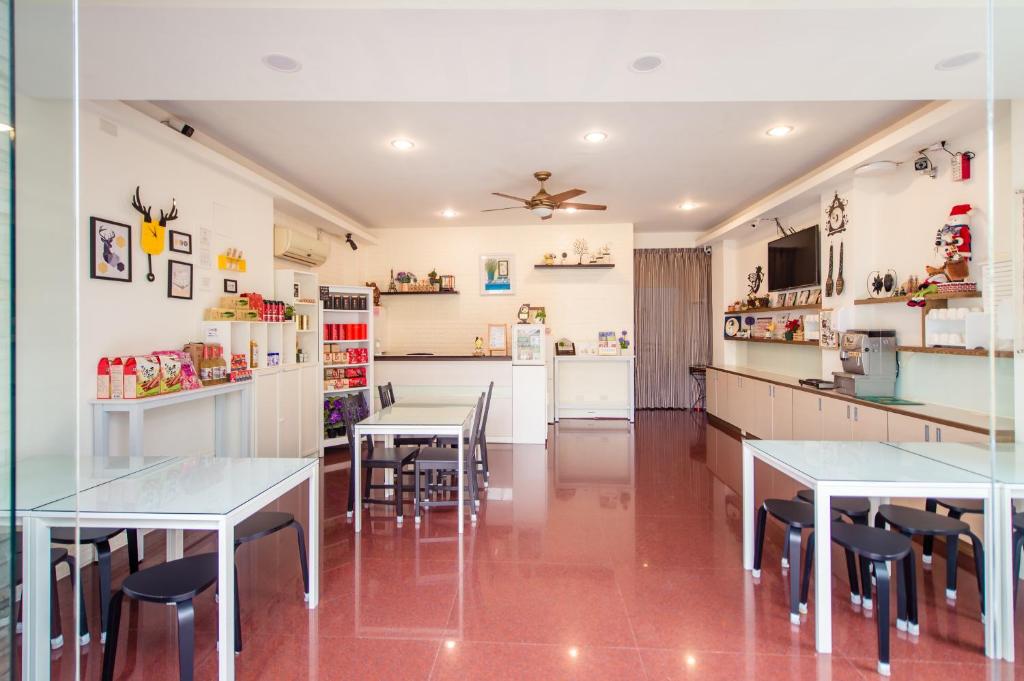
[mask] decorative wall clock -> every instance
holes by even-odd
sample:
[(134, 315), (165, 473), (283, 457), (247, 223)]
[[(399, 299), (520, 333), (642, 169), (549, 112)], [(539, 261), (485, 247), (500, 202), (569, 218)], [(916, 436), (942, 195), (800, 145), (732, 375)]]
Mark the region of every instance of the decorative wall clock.
[(171, 210), (166, 214), (161, 208), (160, 213), (160, 218), (158, 222), (152, 219), (151, 206), (146, 206), (142, 204), (138, 185), (132, 200), (132, 207), (143, 216), (140, 244), (143, 251), (148, 256), (148, 272), (146, 277), (148, 281), (152, 282), (156, 279), (152, 269), (152, 256), (160, 254), (164, 251), (167, 222), (177, 219), (177, 209), (173, 198)]
[(827, 236), (832, 236), (844, 232), (848, 224), (848, 216), (847, 212), (848, 200), (841, 198), (836, 191), (829, 206), (826, 211)]

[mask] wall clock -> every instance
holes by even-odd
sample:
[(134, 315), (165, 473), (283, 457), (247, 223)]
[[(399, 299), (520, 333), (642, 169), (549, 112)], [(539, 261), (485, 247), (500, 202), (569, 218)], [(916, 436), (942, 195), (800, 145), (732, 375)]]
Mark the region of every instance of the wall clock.
[(826, 211), (827, 235), (832, 236), (845, 231), (848, 224), (848, 216), (847, 212), (848, 200), (842, 199), (836, 191), (831, 202)]

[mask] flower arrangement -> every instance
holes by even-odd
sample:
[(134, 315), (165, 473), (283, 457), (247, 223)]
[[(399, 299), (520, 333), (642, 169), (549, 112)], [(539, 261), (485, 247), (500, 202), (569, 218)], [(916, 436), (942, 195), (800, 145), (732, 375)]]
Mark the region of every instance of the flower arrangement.
[(794, 335), (801, 327), (801, 320), (798, 318), (794, 318), (786, 322), (785, 327), (785, 339), (788, 341), (794, 341)]
[(630, 346), (630, 341), (627, 337), (627, 331), (623, 330), (618, 340), (619, 346), (621, 350), (627, 350)]
[(344, 430), (344, 398), (340, 397), (326, 397), (324, 401), (324, 421), (325, 437), (328, 438), (338, 437), (342, 435)]
[(410, 272), (400, 271), (395, 275), (395, 279), (398, 283), (403, 284), (409, 284), (417, 281), (416, 276)]

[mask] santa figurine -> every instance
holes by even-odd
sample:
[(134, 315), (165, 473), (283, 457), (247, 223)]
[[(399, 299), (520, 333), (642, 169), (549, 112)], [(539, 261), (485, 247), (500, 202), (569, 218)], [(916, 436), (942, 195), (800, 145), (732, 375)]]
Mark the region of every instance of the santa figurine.
[(972, 256), (972, 242), (970, 228), (970, 214), (972, 210), (971, 204), (959, 204), (952, 207), (946, 223), (937, 231), (934, 244), (936, 251), (942, 251), (944, 261), (941, 267), (926, 266), (927, 277), (913, 294), (907, 305), (914, 307), (924, 307), (926, 296), (938, 291), (937, 284), (948, 282), (964, 281), (969, 275), (968, 263)]

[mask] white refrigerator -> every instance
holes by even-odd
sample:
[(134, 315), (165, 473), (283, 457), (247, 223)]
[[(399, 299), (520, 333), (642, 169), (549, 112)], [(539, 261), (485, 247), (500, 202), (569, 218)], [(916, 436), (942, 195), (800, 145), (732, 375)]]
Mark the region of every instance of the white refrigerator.
[(547, 368), (547, 344), (545, 336), (545, 326), (540, 324), (517, 324), (512, 326), (513, 416), (513, 443), (545, 444), (547, 434), (547, 401), (548, 391)]

